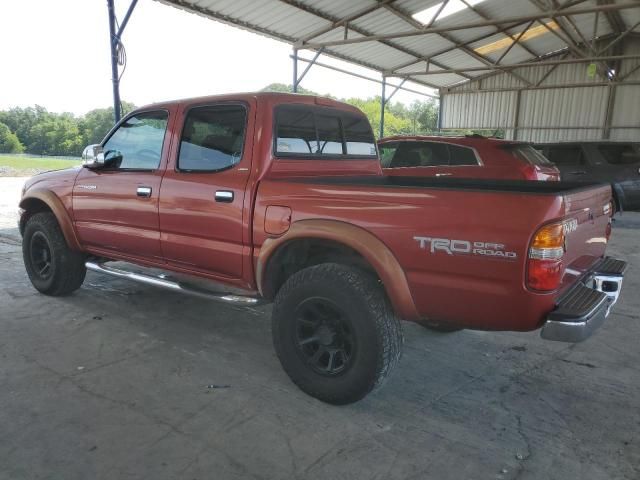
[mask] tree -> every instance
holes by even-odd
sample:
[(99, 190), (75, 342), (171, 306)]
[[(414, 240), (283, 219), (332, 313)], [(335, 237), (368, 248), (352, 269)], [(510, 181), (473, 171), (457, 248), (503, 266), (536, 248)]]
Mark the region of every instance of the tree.
[(33, 107), (28, 107), (24, 108), (16, 107), (6, 111), (0, 112), (0, 122), (6, 124), (9, 128), (19, 139), (21, 143), (28, 147), (32, 141), (30, 133), (33, 126), (48, 119), (51, 115), (44, 107), (37, 105)]
[(24, 152), (24, 147), (16, 135), (9, 128), (6, 124), (0, 122), (0, 153), (20, 153)]

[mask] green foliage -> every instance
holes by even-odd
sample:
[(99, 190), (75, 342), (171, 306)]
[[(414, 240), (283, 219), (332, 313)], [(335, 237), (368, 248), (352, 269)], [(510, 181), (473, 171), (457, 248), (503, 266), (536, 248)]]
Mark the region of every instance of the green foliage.
[(0, 153), (20, 153), (24, 152), (24, 147), (15, 133), (12, 132), (6, 124), (0, 122)]
[[(60, 114), (49, 112), (42, 106), (36, 105), (32, 107), (21, 108), (17, 107), (4, 111), (0, 111), (0, 124), (4, 124), (8, 129), (9, 133), (4, 133), (0, 126), (0, 152), (18, 153), (25, 151), (32, 154), (43, 155), (70, 156), (79, 156), (86, 145), (100, 143), (104, 137), (114, 125), (114, 117), (113, 108), (97, 109), (91, 111), (81, 117), (77, 117), (69, 113)], [(123, 115), (136, 108), (132, 103), (122, 102)], [(9, 150), (5, 143), (11, 141), (13, 150)], [(11, 137), (11, 140), (4, 140)]]

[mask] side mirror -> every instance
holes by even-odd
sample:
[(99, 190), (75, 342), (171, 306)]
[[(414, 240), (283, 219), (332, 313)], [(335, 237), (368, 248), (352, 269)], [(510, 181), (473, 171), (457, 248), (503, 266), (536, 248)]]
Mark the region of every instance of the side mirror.
[(89, 168), (99, 168), (104, 165), (104, 153), (101, 146), (98, 144), (88, 145), (83, 151), (82, 156), (82, 163), (84, 167)]

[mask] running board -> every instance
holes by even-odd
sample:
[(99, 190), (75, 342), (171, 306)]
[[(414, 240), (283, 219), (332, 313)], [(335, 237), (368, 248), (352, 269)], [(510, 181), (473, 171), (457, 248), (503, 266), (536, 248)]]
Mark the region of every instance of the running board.
[(236, 305), (253, 306), (258, 305), (265, 302), (261, 298), (252, 296), (247, 296), (224, 293), (217, 293), (188, 286), (165, 278), (137, 273), (106, 266), (102, 263), (91, 261), (86, 261), (85, 265), (87, 269), (93, 271), (121, 278), (125, 278), (133, 281), (150, 285), (195, 296), (208, 299)]

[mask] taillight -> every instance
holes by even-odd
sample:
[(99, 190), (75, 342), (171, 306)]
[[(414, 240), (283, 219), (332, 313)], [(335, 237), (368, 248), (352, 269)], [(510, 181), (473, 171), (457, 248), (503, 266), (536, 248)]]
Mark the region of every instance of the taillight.
[(554, 291), (559, 287), (562, 277), (564, 268), (562, 260), (565, 250), (565, 235), (564, 231), (565, 227), (564, 223), (555, 223), (541, 227), (534, 236), (529, 249), (527, 271), (527, 286), (532, 289), (540, 291)]

